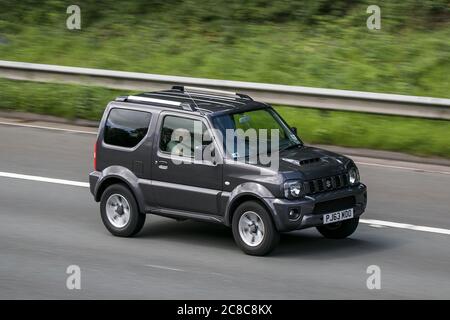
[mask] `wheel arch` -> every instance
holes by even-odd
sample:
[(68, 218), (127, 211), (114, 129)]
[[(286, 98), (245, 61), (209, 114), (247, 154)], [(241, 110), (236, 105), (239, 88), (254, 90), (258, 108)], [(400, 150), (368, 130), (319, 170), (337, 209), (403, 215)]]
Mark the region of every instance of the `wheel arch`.
[(230, 204), (227, 213), (226, 221), (227, 225), (231, 225), (232, 219), (234, 214), (236, 210), (242, 203), (252, 201), (256, 202), (263, 206), (269, 213), (271, 213), (271, 209), (270, 208), (263, 199), (253, 194), (244, 194), (235, 198)]
[(225, 212), (225, 217), (224, 221), (227, 226), (231, 226), (233, 216), (238, 206), (245, 202), (250, 201), (254, 201), (258, 203), (264, 207), (269, 213), (276, 227), (278, 227), (276, 216), (274, 209), (270, 201), (266, 200), (274, 197), (268, 189), (261, 185), (257, 183), (246, 183), (241, 185), (234, 189), (230, 196)]
[(135, 198), (140, 212), (144, 212), (145, 205), (144, 200), (142, 193), (139, 188), (138, 179), (132, 172), (127, 170), (127, 172), (122, 172), (120, 175), (114, 172), (104, 172), (105, 174), (99, 180), (95, 189), (94, 195), (95, 201), (99, 202), (105, 190), (110, 186), (116, 184), (121, 184), (126, 186), (131, 192)]

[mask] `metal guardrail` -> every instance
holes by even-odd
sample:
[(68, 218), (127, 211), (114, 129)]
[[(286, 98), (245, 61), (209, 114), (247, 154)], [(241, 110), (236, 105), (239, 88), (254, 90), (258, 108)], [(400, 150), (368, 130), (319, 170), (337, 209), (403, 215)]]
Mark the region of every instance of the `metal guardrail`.
[(174, 84), (224, 90), (231, 90), (250, 95), (256, 100), (263, 101), (271, 104), (334, 110), (365, 112), (370, 113), (450, 120), (450, 99), (389, 94), (341, 90), (248, 82), (174, 76), (85, 68), (7, 61), (0, 60), (0, 78), (45, 82), (68, 83), (99, 86), (118, 89), (149, 91), (165, 89)]

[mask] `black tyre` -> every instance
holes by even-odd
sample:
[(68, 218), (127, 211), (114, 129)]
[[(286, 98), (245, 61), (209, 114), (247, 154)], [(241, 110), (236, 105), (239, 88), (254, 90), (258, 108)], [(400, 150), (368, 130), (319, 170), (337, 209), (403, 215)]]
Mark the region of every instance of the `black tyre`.
[(103, 193), (101, 197), (100, 206), (101, 217), (105, 226), (113, 235), (123, 237), (131, 237), (141, 230), (145, 222), (146, 215), (140, 212), (137, 203), (133, 194), (125, 185), (119, 184), (115, 184), (108, 187)]
[(240, 248), (247, 254), (260, 256), (265, 255), (272, 251), (278, 243), (280, 237), (278, 232), (275, 227), (269, 212), (267, 211), (265, 207), (255, 201), (249, 201), (241, 204), (234, 212), (232, 222), (232, 230), (235, 241)]
[(321, 226), (317, 227), (317, 230), (325, 237), (331, 239), (342, 239), (347, 237), (354, 233), (358, 226), (359, 222), (359, 217), (339, 222)]

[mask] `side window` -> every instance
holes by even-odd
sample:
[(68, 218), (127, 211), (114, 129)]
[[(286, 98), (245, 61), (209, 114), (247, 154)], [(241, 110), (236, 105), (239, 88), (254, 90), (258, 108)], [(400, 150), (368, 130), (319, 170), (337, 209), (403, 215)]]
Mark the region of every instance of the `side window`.
[(202, 121), (174, 116), (165, 116), (162, 125), (159, 145), (161, 152), (170, 153), (174, 155), (188, 157), (194, 157), (199, 147), (201, 152), (201, 145), (210, 144), (211, 140), (207, 141), (204, 136), (207, 131), (206, 127)]
[(151, 117), (150, 113), (132, 110), (119, 109), (115, 108), (110, 111), (110, 112), (106, 121), (104, 133), (104, 139), (105, 143), (116, 146), (130, 148), (134, 147), (146, 136)]

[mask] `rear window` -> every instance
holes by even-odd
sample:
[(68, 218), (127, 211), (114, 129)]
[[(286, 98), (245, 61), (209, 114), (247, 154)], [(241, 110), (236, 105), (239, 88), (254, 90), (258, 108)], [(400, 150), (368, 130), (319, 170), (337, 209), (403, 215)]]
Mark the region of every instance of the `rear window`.
[(110, 112), (106, 121), (104, 133), (104, 139), (105, 143), (116, 146), (130, 148), (134, 147), (146, 136), (151, 117), (150, 113), (132, 110), (118, 109), (112, 109)]

